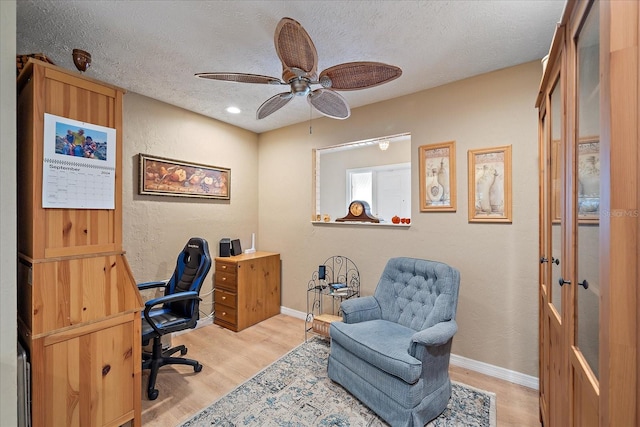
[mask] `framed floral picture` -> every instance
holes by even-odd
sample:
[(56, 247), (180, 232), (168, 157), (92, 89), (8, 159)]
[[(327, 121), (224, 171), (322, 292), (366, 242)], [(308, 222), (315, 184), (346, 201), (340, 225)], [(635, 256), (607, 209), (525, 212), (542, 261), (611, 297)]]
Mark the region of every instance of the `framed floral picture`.
[(455, 155), (455, 141), (419, 146), (420, 208), (421, 212), (438, 211), (443, 211), (456, 212), (456, 178)]
[(469, 222), (497, 222), (512, 223), (512, 185), (511, 176), (512, 172), (511, 161), (511, 145), (484, 149), (468, 150)]
[(145, 154), (139, 154), (139, 194), (206, 198), (230, 200), (230, 171), (231, 169), (152, 156)]

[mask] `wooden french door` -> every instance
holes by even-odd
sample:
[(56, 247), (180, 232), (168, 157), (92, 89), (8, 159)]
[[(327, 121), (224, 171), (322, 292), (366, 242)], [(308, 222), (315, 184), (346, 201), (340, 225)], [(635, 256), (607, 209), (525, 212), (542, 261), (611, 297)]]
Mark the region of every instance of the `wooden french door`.
[(600, 237), (601, 181), (608, 182), (601, 171), (600, 158), (606, 161), (607, 155), (600, 150), (600, 17), (599, 2), (582, 2), (576, 7), (576, 18), (569, 30), (570, 39), (567, 67), (572, 83), (568, 88), (570, 113), (567, 118), (570, 125), (568, 129), (566, 190), (568, 195), (565, 214), (571, 219), (567, 223), (566, 237), (570, 244), (566, 250), (570, 263), (563, 273), (568, 275), (566, 294), (569, 299), (567, 318), (567, 338), (569, 353), (569, 421), (571, 426), (589, 427), (599, 425), (599, 371), (600, 257)]
[[(545, 426), (567, 426), (568, 415), (567, 370), (568, 348), (566, 338), (566, 292), (560, 282), (565, 261), (563, 248), (565, 244), (563, 239), (564, 187), (564, 151), (563, 124), (565, 95), (565, 53), (563, 48), (552, 63), (551, 77), (545, 103), (540, 108), (540, 133), (542, 137), (540, 145), (541, 196), (540, 243), (540, 373), (540, 400), (541, 420)], [(561, 32), (559, 41), (556, 37), (556, 43), (562, 44)]]

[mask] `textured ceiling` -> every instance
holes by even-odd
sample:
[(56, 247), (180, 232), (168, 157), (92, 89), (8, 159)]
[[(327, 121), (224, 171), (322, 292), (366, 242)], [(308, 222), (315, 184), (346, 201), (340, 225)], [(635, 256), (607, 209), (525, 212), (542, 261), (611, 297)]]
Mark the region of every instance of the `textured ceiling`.
[[(92, 54), (92, 64), (86, 74), (129, 90), (259, 133), (322, 116), (311, 109), (304, 98), (297, 99), (261, 121), (255, 118), (256, 109), (268, 98), (284, 90), (282, 86), (246, 84), (199, 79), (193, 76), (199, 72), (241, 72), (281, 77), (282, 69), (273, 44), (274, 31), (279, 20), (286, 16), (298, 20), (311, 36), (318, 51), (319, 71), (340, 63), (354, 61), (377, 61), (399, 66), (404, 74), (392, 83), (357, 91), (341, 92), (352, 108), (412, 93), (476, 75), (542, 58), (548, 51), (556, 23), (560, 20), (565, 4), (563, 0), (542, 0), (314, 1), (85, 1), (17, 0), (17, 50), (18, 54), (43, 53), (58, 65), (75, 70), (70, 52), (76, 47)], [(234, 116), (224, 110), (231, 105), (239, 107), (243, 112)]]

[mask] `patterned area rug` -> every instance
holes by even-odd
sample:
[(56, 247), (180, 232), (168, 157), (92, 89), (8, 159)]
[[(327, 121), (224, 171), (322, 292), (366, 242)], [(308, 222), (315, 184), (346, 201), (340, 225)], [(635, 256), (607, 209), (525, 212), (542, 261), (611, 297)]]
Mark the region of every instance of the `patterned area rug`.
[[(327, 378), (327, 363), (329, 352), (329, 342), (319, 338), (314, 338), (291, 351), (237, 388), (182, 424), (181, 427), (204, 426), (253, 426), (257, 427), (276, 426), (298, 427), (309, 426), (363, 426), (373, 427), (388, 425), (339, 385)], [(496, 426), (495, 394), (453, 382), (452, 398), (443, 414), (427, 425), (430, 427), (473, 426), (492, 427)]]

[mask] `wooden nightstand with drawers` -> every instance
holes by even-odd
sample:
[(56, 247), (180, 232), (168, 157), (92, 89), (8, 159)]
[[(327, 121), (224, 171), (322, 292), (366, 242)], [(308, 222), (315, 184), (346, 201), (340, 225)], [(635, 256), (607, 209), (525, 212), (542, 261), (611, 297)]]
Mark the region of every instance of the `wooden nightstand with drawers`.
[(281, 295), (280, 287), (281, 283), (280, 257), (278, 253), (263, 252), (227, 257), (215, 257), (214, 323), (218, 325), (237, 332), (268, 318), (280, 313)]

